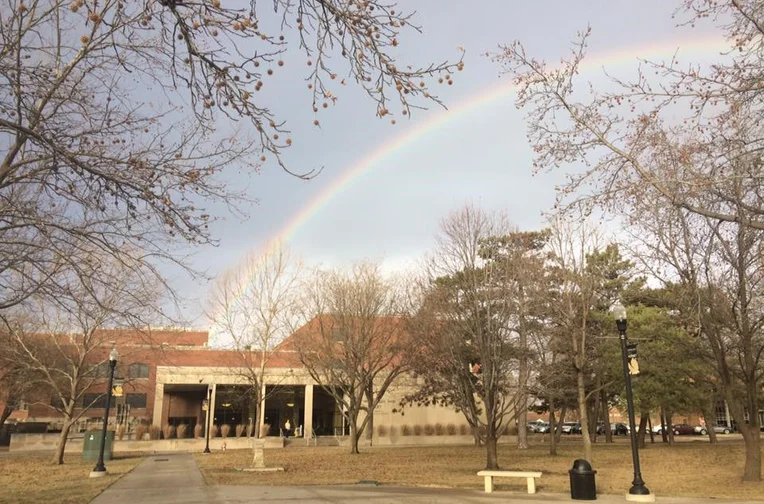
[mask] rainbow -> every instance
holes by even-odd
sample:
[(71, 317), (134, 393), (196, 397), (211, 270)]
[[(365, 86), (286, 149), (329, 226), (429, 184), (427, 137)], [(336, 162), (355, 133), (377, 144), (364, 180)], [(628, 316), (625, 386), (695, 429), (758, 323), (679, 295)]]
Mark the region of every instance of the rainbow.
[[(284, 226), (261, 247), (263, 256), (279, 244), (287, 242), (299, 232), (334, 196), (350, 187), (360, 176), (372, 169), (393, 153), (400, 151), (413, 144), (419, 139), (476, 110), (509, 95), (515, 89), (512, 83), (503, 83), (470, 99), (464, 101), (449, 109), (436, 114), (377, 148), (345, 170), (316, 196), (291, 217)], [(608, 65), (641, 58), (649, 59), (654, 58), (671, 57), (677, 48), (681, 49), (683, 57), (689, 54), (695, 55), (721, 51), (730, 47), (725, 39), (702, 38), (697, 40), (664, 42), (618, 49), (598, 55), (586, 56), (580, 68), (589, 71)], [(246, 278), (243, 284), (249, 283)]]

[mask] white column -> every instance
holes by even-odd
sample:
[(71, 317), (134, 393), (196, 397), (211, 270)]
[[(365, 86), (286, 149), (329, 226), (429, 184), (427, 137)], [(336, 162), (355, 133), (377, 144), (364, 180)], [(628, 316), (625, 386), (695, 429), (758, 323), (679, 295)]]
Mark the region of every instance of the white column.
[(210, 417), (209, 415), (210, 420), (208, 428), (209, 430), (215, 423), (214, 415), (215, 413), (216, 391), (216, 384), (211, 384), (212, 391), (210, 400), (208, 406), (210, 409)]
[(156, 384), (155, 392), (155, 396), (153, 410), (153, 415), (152, 422), (153, 426), (162, 427), (162, 421), (164, 393), (164, 384)]
[(304, 416), (303, 435), (309, 445), (312, 436), (313, 424), (312, 412), (313, 410), (313, 397), (314, 385), (305, 385), (304, 412)]
[(266, 403), (265, 399), (266, 393), (266, 385), (263, 383), (261, 386), (263, 400), (261, 401), (259, 409), (259, 417), (258, 421), (260, 425), (261, 436), (264, 437), (268, 434), (265, 432), (263, 432), (265, 421), (265, 409)]

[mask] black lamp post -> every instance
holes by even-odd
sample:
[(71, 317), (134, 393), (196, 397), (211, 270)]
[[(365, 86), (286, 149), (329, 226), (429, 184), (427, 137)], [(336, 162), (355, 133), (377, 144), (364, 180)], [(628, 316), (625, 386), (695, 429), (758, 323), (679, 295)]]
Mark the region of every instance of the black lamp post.
[(207, 408), (206, 423), (205, 427), (206, 435), (206, 444), (203, 453), (210, 453), (209, 443), (210, 427), (210, 421), (211, 399), (212, 389), (208, 386)]
[(626, 389), (632, 454), (633, 461), (634, 477), (629, 493), (632, 496), (643, 496), (642, 500), (648, 500), (644, 498), (651, 495), (642, 478), (640, 466), (635, 419), (631, 378), (628, 367), (627, 346), (627, 314), (626, 309), (622, 304), (618, 303), (613, 309), (613, 313), (620, 336), (623, 370)]
[(104, 463), (104, 455), (106, 439), (107, 435), (108, 419), (112, 397), (112, 389), (115, 369), (118, 357), (118, 353), (116, 349), (112, 349), (109, 355), (109, 360), (110, 372), (107, 393), (107, 400), (106, 404), (102, 430), (102, 436), (101, 440), (98, 460), (95, 467), (91, 473), (91, 477), (98, 477), (106, 474), (106, 469)]

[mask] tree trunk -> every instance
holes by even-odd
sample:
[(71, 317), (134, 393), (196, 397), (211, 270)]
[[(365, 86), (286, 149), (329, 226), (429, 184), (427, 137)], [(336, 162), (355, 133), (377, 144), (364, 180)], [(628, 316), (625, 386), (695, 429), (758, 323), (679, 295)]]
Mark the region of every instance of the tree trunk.
[(70, 431), (72, 424), (72, 420), (66, 420), (64, 423), (60, 434), (58, 443), (52, 460), (54, 464), (60, 465), (64, 464), (64, 453), (69, 431)]
[(0, 413), (0, 428), (1, 430), (6, 421), (9, 416), (11, 415), (15, 408), (9, 404), (5, 404), (3, 410), (1, 415)]
[(702, 413), (704, 418), (706, 428), (710, 443), (713, 444), (717, 443), (718, 441), (715, 430), (713, 428), (714, 421), (709, 422), (709, 419), (713, 419), (714, 417), (711, 412), (712, 410), (709, 409), (708, 405), (704, 405), (702, 409)]
[(587, 405), (585, 385), (585, 377), (583, 372), (580, 368), (577, 373), (578, 404), (580, 416), (580, 421), (583, 440), (584, 452), (584, 458), (591, 463), (592, 460), (592, 445), (589, 431), (589, 427), (587, 415)]
[(734, 421), (736, 422), (744, 440), (746, 452), (745, 459), (745, 465), (743, 475), (743, 481), (748, 482), (756, 482), (761, 481), (761, 450), (760, 441), (761, 435), (758, 425), (758, 406), (755, 401), (750, 416), (753, 425), (745, 424), (744, 407), (741, 402), (725, 391), (728, 406), (732, 415)]
[(498, 469), (497, 442), (495, 434), (488, 433), (486, 437), (486, 469), (493, 470)]
[[(518, 402), (520, 406), (520, 410), (517, 423), (518, 431), (517, 445), (518, 449), (528, 449), (527, 417), (528, 405), (528, 401), (526, 389), (528, 378), (527, 336), (522, 326), (525, 315), (521, 313), (520, 320), (521, 327), (519, 333), (520, 356), (519, 361), (519, 380), (520, 394), (518, 398)], [(522, 287), (520, 287), (521, 302), (524, 300)]]
[(358, 443), (357, 422), (350, 422), (350, 441), (351, 447), (350, 454), (359, 454)]
[(638, 440), (638, 448), (645, 448), (646, 446), (645, 440), (646, 432), (647, 418), (650, 413), (641, 412), (641, 416), (639, 426), (639, 431), (637, 436)]
[(554, 435), (556, 438), (556, 444), (560, 443), (562, 432), (562, 426), (565, 420), (566, 415), (567, 411), (567, 407), (563, 406), (561, 409), (559, 421), (557, 424), (558, 426)]
[(549, 454), (553, 456), (557, 455), (557, 445), (556, 426), (555, 417), (554, 402), (550, 400), (549, 405), (550, 403), (549, 427), (550, 439)]
[[(613, 443), (613, 435), (612, 431), (610, 427), (610, 421), (608, 403), (605, 397), (602, 396), (601, 403), (602, 416), (605, 430), (605, 437), (606, 443)], [(604, 390), (601, 394), (604, 396)]]
[(529, 447), (528, 443), (527, 422), (527, 409), (523, 408), (518, 418), (518, 441), (517, 445), (518, 449), (528, 449)]
[(669, 445), (673, 445), (675, 441), (674, 437), (673, 426), (673, 420), (672, 422), (673, 413), (670, 411), (668, 411), (666, 417), (666, 427), (668, 431), (667, 433), (668, 437)]
[(662, 405), (660, 410), (661, 422), (661, 430), (662, 440), (664, 443), (668, 443), (668, 437), (666, 417), (665, 411)]
[(372, 446), (373, 441), (374, 429), (374, 409), (372, 408), (373, 400), (373, 385), (368, 385), (365, 393), (368, 407), (367, 414), (368, 419), (367, 424), (365, 429), (366, 433), (366, 438), (369, 442), (369, 446)]
[(648, 416), (648, 431), (650, 436), (651, 444), (654, 444), (655, 440), (654, 439), (654, 433), (652, 424), (651, 420), (651, 416)]
[[(600, 420), (601, 409), (600, 408), (600, 401), (602, 384), (601, 377), (597, 373), (595, 385), (597, 392), (595, 395), (592, 413), (592, 421), (593, 425), (590, 431), (592, 436), (592, 441), (596, 443), (597, 437), (598, 437), (597, 430)], [(604, 419), (603, 424), (604, 426)]]
[(743, 436), (745, 444), (745, 464), (743, 476), (743, 481), (748, 482), (757, 482), (761, 481), (761, 433), (757, 425), (753, 425), (739, 424), (740, 431)]

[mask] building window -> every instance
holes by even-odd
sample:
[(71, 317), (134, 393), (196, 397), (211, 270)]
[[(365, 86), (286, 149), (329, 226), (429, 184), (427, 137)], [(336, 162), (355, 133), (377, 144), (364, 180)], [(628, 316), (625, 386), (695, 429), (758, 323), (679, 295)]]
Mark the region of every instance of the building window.
[(149, 366), (145, 364), (139, 363), (134, 363), (129, 366), (128, 371), (128, 378), (149, 378)]
[(95, 377), (108, 377), (110, 373), (110, 367), (109, 362), (103, 362), (91, 368), (91, 374)]
[(726, 409), (724, 401), (719, 401), (716, 405), (715, 411), (716, 415), (716, 424), (721, 426), (725, 426), (729, 427), (729, 425), (726, 413)]
[(127, 393), (126, 396), (126, 404), (133, 408), (146, 408), (147, 404), (147, 394), (143, 393)]
[[(82, 406), (84, 408), (105, 408), (107, 403), (107, 398), (106, 394), (92, 393), (83, 393)], [(114, 398), (112, 398), (112, 406), (114, 403)]]

